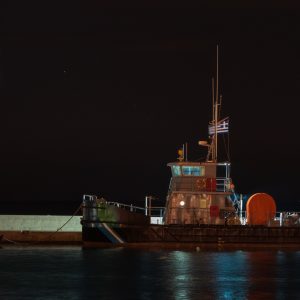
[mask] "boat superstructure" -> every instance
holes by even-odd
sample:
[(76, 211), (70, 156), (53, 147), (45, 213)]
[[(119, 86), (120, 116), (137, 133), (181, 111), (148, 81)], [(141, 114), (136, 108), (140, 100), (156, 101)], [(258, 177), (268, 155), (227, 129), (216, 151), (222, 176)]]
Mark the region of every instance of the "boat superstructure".
[[(178, 224), (182, 225), (189, 224), (224, 224), (230, 220), (234, 219), (236, 215), (236, 210), (233, 202), (230, 197), (233, 192), (233, 187), (230, 176), (230, 164), (226, 162), (225, 163), (205, 162), (192, 162), (182, 161), (167, 164), (171, 168), (172, 174), (166, 204), (164, 219), (164, 224)], [(221, 177), (216, 176), (220, 173), (225, 175)]]
[(212, 78), (212, 119), (208, 127), (209, 142), (205, 141), (199, 141), (199, 145), (208, 148), (206, 161), (202, 162), (195, 162), (187, 161), (187, 146), (183, 145), (182, 149), (178, 150), (178, 162), (169, 163), (168, 165), (171, 169), (172, 175), (167, 198), (164, 219), (164, 224), (223, 224), (237, 220), (236, 215), (236, 209), (230, 196), (234, 193), (234, 187), (230, 175), (230, 161), (218, 162), (218, 135), (229, 135), (229, 117), (220, 119), (222, 96), (219, 96), (218, 79), (219, 67), (218, 60), (218, 46), (217, 48), (217, 56), (216, 87)]

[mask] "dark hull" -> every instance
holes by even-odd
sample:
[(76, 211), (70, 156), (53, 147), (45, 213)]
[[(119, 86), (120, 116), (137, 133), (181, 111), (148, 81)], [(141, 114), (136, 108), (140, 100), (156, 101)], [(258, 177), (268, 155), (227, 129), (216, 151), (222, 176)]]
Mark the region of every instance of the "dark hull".
[(118, 240), (110, 238), (108, 234), (98, 227), (94, 228), (83, 226), (82, 236), (84, 247), (113, 247), (117, 246), (130, 247), (155, 247), (170, 248), (209, 247), (239, 247), (237, 248), (262, 246), (265, 247), (293, 247), (300, 248), (300, 227), (275, 227), (253, 226), (226, 226), (220, 225), (190, 226), (170, 226), (160, 225), (136, 226), (109, 224), (109, 231), (116, 236)]

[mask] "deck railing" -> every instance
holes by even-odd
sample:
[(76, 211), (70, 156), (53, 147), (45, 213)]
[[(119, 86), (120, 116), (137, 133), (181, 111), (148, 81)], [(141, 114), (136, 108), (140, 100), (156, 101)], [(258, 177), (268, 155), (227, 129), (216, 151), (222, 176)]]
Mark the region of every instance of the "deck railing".
[[(271, 226), (278, 226), (282, 227), (287, 226), (300, 226), (300, 212), (282, 211), (277, 211), (275, 215), (274, 219), (271, 219), (268, 225)], [(247, 224), (247, 218), (246, 211), (241, 211), (243, 212), (239, 212), (239, 218), (241, 222), (242, 226)]]
[(197, 177), (190, 177), (173, 177), (170, 182), (169, 189), (173, 191), (184, 192), (221, 192), (231, 192), (231, 179), (224, 177), (213, 178)]
[[(130, 204), (126, 204), (117, 202), (107, 201), (105, 199), (96, 197), (98, 196), (92, 195), (84, 195), (83, 198), (84, 202), (87, 201), (92, 201), (93, 205), (98, 202), (96, 201), (98, 200), (100, 204), (101, 202), (106, 204), (107, 205), (119, 207), (133, 212), (140, 212), (144, 213), (146, 208), (137, 206)], [(98, 206), (93, 206), (93, 208), (98, 208)]]

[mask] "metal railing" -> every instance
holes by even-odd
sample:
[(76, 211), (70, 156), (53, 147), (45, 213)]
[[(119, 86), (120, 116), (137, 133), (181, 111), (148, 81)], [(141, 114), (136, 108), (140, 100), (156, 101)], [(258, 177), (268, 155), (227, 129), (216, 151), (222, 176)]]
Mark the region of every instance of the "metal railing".
[(170, 182), (169, 189), (170, 190), (174, 191), (189, 192), (230, 192), (231, 190), (231, 180), (230, 178), (222, 177), (215, 178), (195, 177), (173, 177)]
[(152, 217), (163, 217), (165, 209), (165, 207), (150, 207), (152, 208), (148, 208), (148, 215)]
[[(97, 205), (99, 205), (103, 204), (117, 207), (128, 210), (134, 212), (140, 212), (144, 213), (146, 208), (137, 206), (130, 204), (130, 205), (122, 203), (117, 202), (107, 201), (103, 198), (98, 198), (97, 196), (93, 195), (84, 195), (83, 198), (84, 202), (87, 201), (94, 202), (93, 204), (97, 203), (96, 204), (95, 208), (99, 208), (98, 207)], [(97, 202), (98, 200), (98, 204)]]
[[(271, 219), (268, 225), (271, 226), (287, 227), (292, 226), (300, 226), (300, 212), (283, 211), (279, 211), (275, 213), (275, 218)], [(242, 225), (247, 225), (247, 216), (246, 211), (242, 211), (240, 212), (239, 213), (239, 218)]]
[(229, 192), (231, 188), (230, 186), (231, 182), (231, 179), (227, 178), (216, 178), (216, 191), (219, 192)]
[(110, 202), (105, 202), (109, 205), (119, 207), (133, 212), (137, 212), (139, 211), (144, 212), (145, 210), (145, 208), (141, 207), (135, 206), (131, 204), (130, 205), (117, 202), (113, 202), (109, 201)]

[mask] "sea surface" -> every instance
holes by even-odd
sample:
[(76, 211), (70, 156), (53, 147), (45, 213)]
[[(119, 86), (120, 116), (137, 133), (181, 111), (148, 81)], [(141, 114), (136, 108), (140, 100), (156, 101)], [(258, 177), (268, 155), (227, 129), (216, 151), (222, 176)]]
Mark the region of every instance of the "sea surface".
[(118, 249), (92, 249), (84, 250), (77, 246), (29, 247), (3, 246), (0, 250), (0, 299), (147, 299), (300, 299), (300, 251), (280, 251), (274, 250), (260, 251), (189, 251)]

